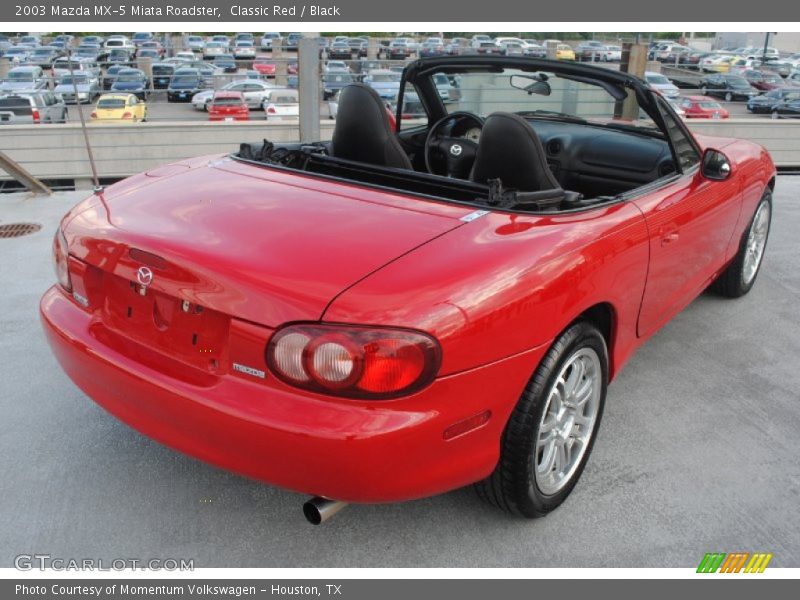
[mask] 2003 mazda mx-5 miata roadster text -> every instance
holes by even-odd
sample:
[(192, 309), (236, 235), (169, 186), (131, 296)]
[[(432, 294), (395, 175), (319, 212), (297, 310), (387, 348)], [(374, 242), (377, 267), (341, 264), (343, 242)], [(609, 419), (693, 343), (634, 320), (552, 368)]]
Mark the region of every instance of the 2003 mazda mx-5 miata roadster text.
[[(50, 343), (65, 372), (97, 403), (144, 434), (205, 461), (275, 485), (342, 503), (393, 502), (433, 495), (474, 483), (484, 499), (514, 514), (537, 518), (557, 507), (573, 489), (588, 459), (602, 416), (608, 385), (637, 347), (711, 284), (722, 296), (742, 296), (755, 284), (769, 232), (775, 169), (767, 151), (752, 142), (693, 136), (659, 94), (632, 75), (585, 65), (516, 57), (463, 56), (416, 60), (406, 68), (392, 128), (385, 104), (371, 88), (355, 83), (342, 91), (332, 141), (309, 144), (244, 143), (236, 154), (185, 160), (128, 178), (86, 199), (65, 216), (52, 244), (58, 282), (42, 297), (41, 316)], [(414, 120), (402, 114), (403, 94), (416, 93), (426, 114)], [(306, 512), (311, 521), (321, 521), (331, 504), (320, 501)], [(442, 99), (434, 79), (443, 75), (458, 93)]]

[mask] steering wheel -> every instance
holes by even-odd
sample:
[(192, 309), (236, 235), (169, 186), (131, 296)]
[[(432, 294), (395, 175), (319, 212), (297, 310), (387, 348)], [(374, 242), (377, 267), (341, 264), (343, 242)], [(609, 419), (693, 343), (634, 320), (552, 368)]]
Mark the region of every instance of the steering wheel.
[[(462, 179), (467, 179), (477, 154), (478, 142), (464, 136), (471, 129), (482, 129), (484, 122), (479, 116), (463, 111), (456, 111), (437, 121), (431, 128), (426, 138), (424, 151), (425, 163), (429, 173)], [(440, 168), (444, 161), (444, 169)], [(445, 157), (443, 162), (440, 157)]]

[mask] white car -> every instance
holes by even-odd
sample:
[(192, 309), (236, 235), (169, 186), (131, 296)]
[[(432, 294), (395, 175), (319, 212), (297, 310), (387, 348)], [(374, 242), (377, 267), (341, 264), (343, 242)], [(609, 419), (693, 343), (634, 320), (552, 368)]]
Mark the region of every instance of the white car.
[(206, 59), (213, 58), (220, 55), (227, 54), (228, 52), (229, 46), (227, 43), (220, 41), (209, 41), (205, 46), (203, 50), (203, 58)]
[[(232, 91), (241, 93), (249, 109), (261, 109), (263, 104), (264, 99), (268, 97), (271, 92), (275, 90), (275, 85), (267, 81), (256, 79), (246, 79), (242, 80), (235, 80), (221, 87), (218, 91)], [(214, 94), (215, 90), (204, 90), (194, 95), (191, 101), (194, 109), (203, 111), (207, 111), (210, 102)]]
[(605, 60), (611, 62), (615, 61), (617, 62), (621, 61), (622, 48), (618, 45), (607, 45), (604, 57)]
[(197, 59), (195, 55), (192, 51), (178, 51), (173, 58), (174, 60), (182, 62), (191, 62)]
[(233, 54), (235, 59), (253, 59), (256, 55), (256, 49), (252, 40), (238, 40), (233, 49)]
[(260, 43), (260, 47), (262, 51), (272, 51), (272, 44), (273, 40), (280, 38), (281, 34), (278, 32), (265, 32), (261, 38)]
[(673, 99), (679, 97), (680, 93), (678, 87), (673, 84), (667, 77), (658, 72), (646, 71), (644, 78), (650, 87), (660, 92), (665, 97), (668, 99)]
[(264, 99), (262, 105), (266, 119), (272, 121), (276, 120), (299, 119), (299, 103), (297, 90), (293, 89), (274, 89)]

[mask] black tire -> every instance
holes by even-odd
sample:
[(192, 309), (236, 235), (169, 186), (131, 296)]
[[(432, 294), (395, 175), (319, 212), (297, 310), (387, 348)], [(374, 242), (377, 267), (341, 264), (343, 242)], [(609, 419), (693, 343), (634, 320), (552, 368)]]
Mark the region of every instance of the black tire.
[(765, 246), (768, 240), (771, 225), (772, 205), (772, 193), (768, 188), (764, 193), (742, 236), (738, 252), (732, 261), (710, 286), (711, 290), (722, 296), (730, 298), (738, 298), (748, 293), (754, 285), (763, 262), (763, 255), (752, 278), (749, 282), (745, 281), (744, 270), (745, 258), (748, 250), (747, 245), (749, 234), (760, 209), (765, 203), (769, 208)]
[[(579, 321), (571, 326), (558, 337), (540, 363), (517, 403), (507, 424), (501, 440), (501, 453), (495, 471), (486, 479), (474, 485), (480, 498), (490, 504), (512, 514), (528, 518), (542, 517), (556, 508), (567, 498), (577, 482), (591, 453), (603, 412), (608, 382), (608, 354), (604, 337), (594, 325), (584, 321)], [(601, 367), (599, 404), (586, 448), (570, 478), (559, 491), (551, 495), (541, 493), (534, 474), (535, 466), (533, 456), (543, 412), (547, 407), (549, 394), (567, 361), (577, 352), (585, 348), (591, 348), (596, 353)]]

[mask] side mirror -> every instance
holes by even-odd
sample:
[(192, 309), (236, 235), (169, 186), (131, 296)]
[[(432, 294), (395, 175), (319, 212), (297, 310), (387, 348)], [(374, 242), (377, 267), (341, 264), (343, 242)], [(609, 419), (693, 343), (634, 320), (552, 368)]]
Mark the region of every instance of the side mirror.
[(707, 148), (703, 154), (701, 171), (704, 177), (711, 180), (723, 181), (730, 177), (732, 170), (729, 158), (721, 152), (711, 148)]

